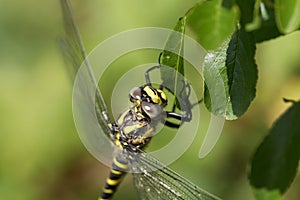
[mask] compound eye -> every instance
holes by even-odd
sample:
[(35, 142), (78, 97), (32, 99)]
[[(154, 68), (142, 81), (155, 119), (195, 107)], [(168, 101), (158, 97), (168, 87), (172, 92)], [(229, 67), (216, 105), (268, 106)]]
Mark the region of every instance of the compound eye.
[(157, 104), (150, 103), (148, 102), (144, 102), (143, 100), (142, 104), (142, 108), (147, 115), (151, 118), (155, 118), (159, 116), (160, 116), (163, 111), (163, 107), (161, 105)]
[(130, 97), (131, 101), (134, 100), (141, 100), (141, 94), (142, 96), (141, 92), (141, 88), (139, 87), (135, 87), (131, 89), (130, 92)]

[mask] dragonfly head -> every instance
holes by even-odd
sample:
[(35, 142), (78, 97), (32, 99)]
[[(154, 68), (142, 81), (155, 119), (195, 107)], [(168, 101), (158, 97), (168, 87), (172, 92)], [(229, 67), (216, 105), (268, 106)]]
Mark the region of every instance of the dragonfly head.
[(165, 93), (162, 90), (158, 89), (155, 88), (149, 85), (144, 85), (146, 86), (136, 87), (132, 88), (129, 95), (130, 101), (136, 104), (136, 105), (140, 105), (142, 101), (143, 102), (147, 102), (149, 103), (161, 105), (163, 107), (165, 107), (167, 104), (167, 97)]
[(151, 119), (158, 117), (163, 111), (163, 109), (167, 104), (167, 98), (165, 93), (161, 90), (148, 85), (144, 85), (146, 86), (136, 87), (132, 89), (131, 89), (129, 97), (130, 97), (130, 101), (135, 104), (136, 107), (140, 107)]

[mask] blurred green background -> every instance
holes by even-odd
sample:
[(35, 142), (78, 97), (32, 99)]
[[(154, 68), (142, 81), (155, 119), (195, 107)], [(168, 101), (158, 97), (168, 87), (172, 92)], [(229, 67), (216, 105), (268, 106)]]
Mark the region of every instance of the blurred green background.
[[(108, 169), (90, 155), (80, 141), (75, 129), (72, 116), (71, 100), (72, 86), (69, 74), (58, 47), (57, 38), (63, 35), (63, 25), (59, 0), (43, 1), (31, 0), (14, 2), (3, 0), (0, 3), (0, 131), (0, 199), (58, 199), (69, 200), (74, 199), (96, 199), (102, 188)], [(200, 147), (199, 140), (207, 127), (209, 116), (203, 105), (199, 105), (204, 114), (204, 122), (195, 141), (182, 158), (169, 166), (196, 184), (224, 199), (236, 200), (245, 199), (253, 199), (247, 177), (249, 159), (276, 118), (290, 105), (282, 102), (282, 97), (299, 99), (300, 79), (300, 31), (280, 38), (257, 45), (257, 63), (259, 67), (259, 78), (256, 98), (245, 115), (237, 121), (226, 123), (221, 137), (214, 150), (204, 160), (199, 160), (197, 156)], [(129, 0), (125, 1), (93, 0), (84, 1), (74, 0), (72, 3), (86, 49), (90, 51), (99, 43), (112, 35), (128, 29), (149, 26), (172, 28), (178, 19), (197, 1), (193, 0), (180, 1), (168, 0), (163, 1), (155, 0), (151, 1)], [(136, 197), (131, 177), (127, 175), (114, 199), (132, 199)], [(300, 178), (299, 173), (293, 184), (283, 199), (288, 200), (299, 199)], [(142, 57), (137, 54), (128, 58), (125, 63), (113, 69), (111, 73), (123, 70), (124, 66), (134, 66), (137, 61), (149, 60), (149, 55)], [(114, 84), (108, 83), (107, 87), (102, 85), (103, 92), (108, 95)], [(155, 62), (158, 54), (150, 53), (151, 61)], [(113, 81), (117, 79), (121, 75), (115, 75)]]

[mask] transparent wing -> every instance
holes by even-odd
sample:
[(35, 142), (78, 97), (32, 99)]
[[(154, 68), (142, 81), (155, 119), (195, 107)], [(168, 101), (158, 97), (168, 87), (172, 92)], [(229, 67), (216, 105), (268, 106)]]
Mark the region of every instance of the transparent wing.
[(156, 159), (150, 155), (146, 153), (141, 150), (137, 150), (139, 153), (129, 153), (130, 167), (134, 178), (135, 186), (138, 192), (140, 199), (149, 200), (157, 199), (168, 200), (180, 199), (189, 200), (220, 200), (219, 198), (201, 189), (163, 164)]
[(85, 50), (81, 39), (80, 34), (73, 15), (70, 3), (68, 0), (60, 0), (61, 4), (65, 27), (66, 37), (59, 41), (61, 49), (67, 61), (73, 65), (73, 71), (74, 77), (77, 72), (80, 71), (76, 78), (81, 79), (80, 83), (84, 83), (79, 86), (81, 87), (80, 92), (82, 97), (86, 98), (87, 96), (93, 100), (95, 99), (95, 107), (91, 107), (90, 109), (96, 109), (96, 113), (98, 120), (98, 122), (103, 130), (104, 133), (109, 134), (110, 129), (108, 125), (112, 122), (109, 117), (106, 105), (102, 95), (99, 89), (97, 81), (95, 79), (93, 71), (87, 58)]

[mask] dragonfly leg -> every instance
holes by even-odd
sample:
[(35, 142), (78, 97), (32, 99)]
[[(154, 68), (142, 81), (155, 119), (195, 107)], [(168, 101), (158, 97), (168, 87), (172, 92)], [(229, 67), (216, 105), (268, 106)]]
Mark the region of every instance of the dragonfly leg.
[(156, 65), (158, 66), (154, 66), (150, 68), (145, 72), (145, 76), (146, 84), (150, 86), (151, 86), (151, 82), (149, 74), (149, 72), (155, 69), (161, 68), (160, 67), (160, 65)]
[(187, 122), (191, 120), (191, 117), (187, 115), (184, 114), (184, 115), (178, 113), (172, 112), (166, 112), (167, 116), (167, 118), (172, 118), (180, 121), (181, 122), (177, 124), (177, 123), (172, 122), (167, 119), (167, 120), (163, 123), (167, 126), (171, 128), (179, 128), (182, 124), (183, 122)]

